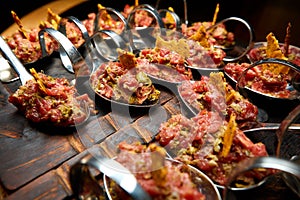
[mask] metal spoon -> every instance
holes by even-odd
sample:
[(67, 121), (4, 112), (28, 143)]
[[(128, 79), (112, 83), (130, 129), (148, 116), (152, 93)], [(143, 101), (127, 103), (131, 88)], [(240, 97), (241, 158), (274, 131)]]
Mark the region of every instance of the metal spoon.
[[(300, 197), (300, 180), (299, 176), (298, 178), (288, 173), (283, 173), (282, 175), (283, 179), (288, 187), (296, 194)], [(294, 162), (300, 166), (300, 155), (297, 155), (293, 156), (290, 160)]]
[[(85, 46), (85, 48), (89, 49), (91, 44), (90, 42), (90, 38), (88, 32), (86, 28), (81, 21), (77, 18), (73, 16), (67, 16), (69, 17), (65, 17), (64, 20), (61, 20), (60, 23), (58, 30), (62, 33), (67, 37), (66, 30), (66, 20), (71, 22), (77, 26), (77, 27), (80, 31), (85, 42), (83, 45)], [(59, 50), (61, 60), (63, 65), (69, 72), (74, 73), (74, 71), (72, 63), (67, 54), (67, 51), (69, 50), (64, 50), (63, 47), (60, 47)]]
[[(229, 176), (227, 182), (223, 191), (223, 200), (228, 199), (228, 190), (231, 190), (230, 186), (231, 184), (239, 175), (244, 173), (253, 169), (261, 168), (270, 169), (276, 169), (289, 174), (298, 178), (300, 178), (300, 165), (295, 163), (288, 160), (283, 159), (275, 157), (254, 157), (256, 158), (251, 158), (243, 161), (238, 164), (238, 165)], [(299, 188), (299, 184), (297, 187)]]
[[(243, 130), (244, 133), (246, 133), (258, 131), (264, 131), (262, 130), (269, 131), (274, 130), (274, 131), (278, 130), (281, 125), (281, 123), (273, 123), (267, 122), (259, 121), (257, 122), (259, 126), (259, 127), (252, 128)], [(182, 104), (183, 104), (185, 109), (187, 109), (188, 114), (189, 112), (189, 117), (193, 117), (197, 115), (199, 112), (199, 110), (198, 110), (191, 105), (190, 103), (185, 100), (181, 94), (181, 93), (179, 90), (180, 84), (177, 84), (176, 87), (177, 87), (177, 91), (175, 90), (174, 92), (179, 99), (181, 103)], [(294, 123), (295, 124), (289, 124), (291, 125), (287, 128), (290, 130), (300, 130), (300, 124)], [(265, 116), (258, 116), (258, 118), (265, 118)], [(266, 115), (266, 113), (262, 112), (261, 111), (261, 115)]]
[[(247, 47), (239, 50), (237, 49), (235, 50), (239, 51), (243, 50), (242, 51), (238, 56), (234, 57), (229, 57), (227, 56), (222, 60), (226, 62), (231, 62), (236, 61), (240, 59), (246, 55), (249, 52), (253, 45), (254, 36), (254, 32), (253, 29), (249, 23), (245, 20), (241, 18), (237, 17), (228, 17), (230, 18), (226, 18), (220, 21), (206, 29), (206, 31), (212, 30), (213, 29), (220, 25), (220, 24), (224, 24), (225, 22), (232, 21), (236, 21), (241, 23), (247, 28), (249, 35), (249, 39), (247, 45)], [(216, 48), (221, 48), (224, 50), (228, 50), (228, 49), (221, 47), (216, 46)], [(235, 48), (237, 47), (232, 47)]]
[[(168, 14), (167, 13), (171, 15), (174, 21), (175, 29), (179, 31), (180, 29), (181, 31), (181, 22), (179, 16), (174, 12), (167, 9), (161, 9), (159, 10), (158, 11), (159, 15), (163, 18), (164, 17)], [(167, 28), (166, 26), (165, 28)]]
[(0, 55), (0, 78), (1, 82), (8, 83), (13, 82), (17, 80), (19, 80), (19, 79), (18, 75), (16, 78), (16, 73), (12, 68), (6, 59)]
[[(269, 58), (261, 60), (251, 64), (247, 69), (245, 69), (239, 77), (237, 81), (232, 78), (231, 76), (226, 73), (225, 74), (235, 82), (236, 82), (237, 89), (242, 92), (246, 95), (250, 92), (254, 93), (259, 94), (270, 99), (279, 100), (298, 100), (300, 99), (300, 95), (299, 92), (287, 98), (282, 98), (273, 96), (259, 92), (248, 87), (246, 87), (245, 82), (245, 77), (248, 71), (253, 68), (260, 65), (265, 64), (278, 64), (286, 66), (293, 70), (299, 74), (300, 73), (300, 69), (299, 66), (291, 62), (285, 60), (274, 58)], [(288, 101), (285, 103), (289, 103)]]
[(107, 7), (104, 8), (99, 10), (98, 11), (94, 24), (94, 28), (95, 32), (100, 31), (98, 30), (103, 30), (100, 25), (99, 23), (102, 12), (106, 12), (114, 17), (117, 17), (119, 21), (123, 23), (124, 27), (124, 29), (125, 29), (127, 25), (127, 21), (123, 15), (118, 11), (113, 8)]
[(137, 55), (140, 51), (140, 49), (146, 48), (149, 47), (154, 47), (155, 45), (156, 38), (152, 35), (154, 30), (157, 28), (153, 27), (135, 27), (134, 19), (136, 11), (144, 11), (150, 14), (155, 20), (159, 28), (161, 34), (165, 34), (164, 25), (163, 21), (157, 10), (147, 4), (141, 4), (133, 9), (127, 18), (126, 35), (128, 39), (130, 45), (133, 51), (133, 53)]
[[(52, 28), (45, 28), (39, 32), (39, 40), (41, 45), (42, 53), (43, 55), (47, 55), (47, 54), (44, 35), (46, 33), (56, 40), (60, 45), (65, 52), (72, 63), (72, 67), (74, 71), (75, 77), (76, 78), (80, 76), (90, 76), (92, 69), (93, 71), (93, 67), (91, 63), (91, 59), (88, 54), (85, 59), (82, 56), (75, 46), (74, 46), (68, 38), (60, 32)], [(89, 63), (90, 65), (86, 64)]]
[[(126, 168), (115, 160), (110, 158), (104, 157), (99, 156), (95, 157), (91, 155), (88, 155), (82, 159), (81, 159), (80, 163), (81, 167), (86, 167), (84, 166), (92, 167), (97, 170), (104, 174), (113, 180), (133, 198), (137, 200), (141, 199), (146, 200), (152, 200), (149, 194), (145, 192), (141, 185), (137, 181), (134, 175)], [(71, 168), (70, 177), (72, 187), (74, 192), (76, 196), (79, 196), (80, 189), (80, 185), (77, 184), (83, 181), (79, 179), (82, 177), (82, 170), (77, 170), (81, 168)], [(99, 188), (96, 190), (99, 194), (101, 192)], [(98, 184), (94, 182), (93, 185)]]
[(12, 65), (12, 66), (18, 75), (23, 86), (24, 85), (28, 80), (32, 80), (33, 78), (33, 77), (25, 68), (18, 58), (17, 58), (8, 45), (2, 37), (0, 37), (0, 49), (1, 49), (3, 53), (10, 62)]
[[(16, 72), (18, 74), (22, 85), (25, 85), (27, 81), (32, 80), (35, 78), (28, 72), (24, 66), (20, 61), (15, 55), (2, 37), (0, 37), (0, 48), (7, 58), (12, 64), (12, 66)], [(86, 118), (82, 121), (80, 123), (74, 124), (74, 126), (78, 126), (82, 124), (89, 118), (90, 114), (90, 110), (88, 104), (88, 102), (84, 101), (80, 101), (79, 103), (82, 111), (86, 114)]]

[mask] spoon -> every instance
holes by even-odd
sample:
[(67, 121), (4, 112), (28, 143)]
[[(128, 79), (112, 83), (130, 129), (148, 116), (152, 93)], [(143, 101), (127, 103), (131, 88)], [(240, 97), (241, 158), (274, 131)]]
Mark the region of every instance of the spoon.
[[(174, 12), (167, 9), (162, 9), (158, 10), (158, 12), (161, 17), (162, 18), (166, 17), (167, 14), (170, 14), (174, 21), (175, 29), (176, 30), (180, 31), (179, 30), (181, 29), (181, 22), (179, 16)], [(167, 28), (166, 26), (165, 28)]]
[[(260, 60), (256, 62), (251, 64), (247, 69), (245, 69), (239, 77), (237, 81), (232, 78), (231, 76), (226, 73), (225, 74), (232, 80), (237, 83), (236, 84), (237, 88), (241, 91), (246, 95), (247, 95), (247, 91), (253, 92), (254, 93), (259, 94), (262, 96), (264, 96), (274, 100), (299, 100), (300, 98), (299, 94), (297, 94), (297, 93), (287, 98), (276, 97), (272, 95), (266, 94), (263, 93), (255, 90), (248, 87), (246, 87), (245, 78), (246, 75), (249, 70), (257, 66), (264, 64), (278, 64), (286, 66), (298, 73), (300, 73), (300, 69), (299, 66), (291, 62), (285, 60), (274, 58), (268, 58), (266, 59)], [(292, 89), (294, 88), (290, 88), (289, 90)]]
[(243, 161), (238, 164), (238, 165), (229, 176), (226, 184), (223, 191), (223, 198), (224, 200), (229, 199), (228, 196), (230, 195), (227, 195), (229, 190), (231, 190), (230, 184), (241, 174), (250, 170), (259, 168), (272, 169), (281, 170), (281, 171), (289, 174), (298, 178), (300, 178), (300, 168), (299, 164), (297, 164), (291, 161), (280, 158), (274, 157), (254, 157), (256, 158), (251, 158)]
[[(67, 36), (66, 29), (66, 21), (69, 21), (76, 25), (77, 27), (80, 31), (85, 42), (83, 45), (88, 49), (89, 49), (91, 44), (90, 42), (90, 38), (88, 32), (86, 28), (81, 21), (77, 18), (73, 16), (67, 16), (69, 17), (65, 17), (64, 20), (61, 20), (60, 23), (58, 30), (66, 36)], [(61, 60), (63, 65), (70, 73), (74, 73), (74, 71), (72, 63), (70, 59), (69, 59), (66, 51), (60, 47), (59, 50)], [(45, 44), (43, 43), (42, 43), (43, 45)]]
[(94, 28), (95, 32), (99, 31), (100, 30), (105, 30), (101, 28), (101, 24), (99, 24), (99, 20), (100, 22), (102, 12), (107, 13), (110, 15), (112, 15), (112, 18), (118, 18), (119, 21), (123, 23), (124, 27), (124, 29), (125, 29), (127, 25), (127, 21), (123, 15), (118, 11), (114, 9), (109, 7), (105, 7), (105, 8), (98, 10), (94, 24)]
[(127, 51), (132, 52), (132, 49), (124, 39), (124, 38), (115, 32), (111, 30), (98, 30), (91, 38), (92, 43), (93, 41), (93, 46), (94, 46), (92, 51), (96, 51), (99, 59), (103, 61), (115, 61), (118, 59), (118, 55), (117, 50), (119, 48)]
[[(133, 198), (137, 200), (141, 199), (146, 200), (151, 200), (151, 197), (144, 190), (138, 182), (134, 175), (126, 168), (118, 162), (116, 160), (105, 157), (99, 156), (95, 157), (91, 155), (88, 155), (79, 161), (82, 169), (85, 166), (91, 167), (95, 169), (104, 174), (113, 180)], [(77, 184), (81, 182), (80, 178), (82, 177), (82, 170), (77, 170), (81, 168), (71, 168), (70, 175), (71, 185), (76, 196), (79, 196), (80, 189), (80, 185)], [(96, 191), (101, 194), (101, 192), (98, 185)], [(97, 185), (95, 180), (93, 185)]]
[[(133, 53), (137, 55), (140, 51), (140, 49), (148, 47), (153, 47), (155, 44), (156, 39), (153, 35), (153, 31), (155, 30), (155, 27), (143, 27), (135, 27), (135, 23), (134, 16), (135, 18), (135, 13), (139, 11), (144, 11), (151, 15), (155, 20), (159, 28), (161, 34), (165, 34), (164, 25), (163, 21), (158, 11), (151, 6), (147, 4), (141, 4), (133, 9), (130, 13), (127, 18), (126, 33), (130, 45), (133, 51)], [(135, 43), (141, 44), (141, 47), (137, 46), (136, 45)], [(138, 39), (134, 38), (134, 36), (138, 37)], [(137, 32), (134, 35), (133, 32)], [(138, 34), (139, 36), (136, 35)]]
[[(206, 31), (212, 30), (213, 29), (219, 26), (219, 25), (229, 21), (234, 21), (241, 22), (247, 29), (249, 34), (249, 38), (248, 42), (247, 47), (243, 49), (241, 53), (237, 56), (236, 57), (232, 57), (226, 56), (223, 60), (223, 61), (228, 62), (233, 62), (238, 60), (245, 56), (250, 50), (252, 48), (253, 44), (254, 37), (254, 33), (253, 29), (247, 21), (241, 18), (237, 17), (230, 17), (222, 20), (207, 28)], [(221, 48), (224, 50), (228, 50), (233, 48), (226, 48), (218, 46), (214, 46), (217, 48)], [(237, 51), (241, 51), (241, 50), (237, 50), (236, 48)]]
[[(282, 122), (279, 128), (276, 133), (278, 141), (278, 143), (276, 151), (276, 156), (279, 157), (284, 157), (281, 154), (282, 141), (284, 140), (284, 137), (289, 127), (291, 127), (293, 122), (300, 118), (300, 104), (295, 108), (294, 108)], [(300, 189), (300, 177), (298, 176), (299, 177), (291, 176), (293, 175), (287, 173), (283, 173), (282, 175), (284, 180), (288, 187), (300, 197), (300, 192), (299, 187)], [(299, 155), (295, 155), (290, 158), (290, 160), (294, 162), (299, 166), (300, 162), (300, 157)]]
[[(24, 66), (20, 61), (15, 55), (2, 37), (0, 37), (0, 48), (7, 58), (12, 64), (12, 66), (18, 75), (22, 85), (25, 85), (27, 81), (35, 79), (33, 75), (28, 72)], [(78, 103), (79, 103), (80, 109), (85, 115), (85, 119), (81, 120), (79, 121), (81, 122), (76, 122), (76, 120), (74, 120), (74, 125), (78, 126), (84, 123), (89, 118), (90, 114), (90, 110), (88, 104), (88, 102), (84, 100), (78, 100), (77, 104)], [(72, 126), (74, 126), (73, 125), (69, 125)]]
[[(275, 131), (279, 128), (281, 124), (279, 123), (275, 123), (267, 122), (263, 121), (258, 121), (256, 125), (260, 126), (258, 127), (250, 128), (243, 130), (244, 133), (248, 133), (258, 131), (264, 131), (262, 130), (269, 131), (273, 130)], [(199, 112), (199, 110), (194, 107), (182, 96), (179, 87), (180, 89), (180, 83), (176, 84), (177, 90), (173, 91), (179, 99), (181, 103), (187, 111), (189, 115), (187, 116), (192, 117), (196, 116)], [(289, 126), (287, 129), (297, 131), (295, 130), (300, 130), (300, 124), (294, 123)], [(260, 119), (265, 120), (267, 114), (265, 112), (261, 111), (257, 116), (258, 120)]]
[[(165, 162), (167, 162), (174, 166), (180, 171), (184, 165), (185, 173), (189, 173), (188, 174), (192, 180), (193, 184), (197, 186), (198, 190), (207, 198), (205, 199), (214, 200), (221, 200), (221, 196), (219, 193), (218, 189), (209, 177), (202, 172), (196, 168), (190, 165), (186, 165), (180, 162), (169, 157), (165, 157)], [(122, 199), (123, 195), (116, 195), (119, 197), (115, 199), (115, 195), (112, 194), (113, 189), (109, 186), (111, 186), (110, 181), (111, 181), (104, 173), (104, 186), (107, 192), (108, 200), (121, 199)]]
[(88, 77), (93, 69), (93, 67), (90, 56), (88, 53), (85, 58), (85, 60), (82, 56), (75, 46), (74, 46), (68, 38), (60, 32), (52, 28), (45, 28), (39, 32), (39, 39), (41, 46), (43, 56), (47, 54), (45, 42), (45, 37), (44, 39), (45, 33), (46, 33), (51, 36), (59, 43), (61, 47), (65, 52), (67, 56), (67, 57), (64, 56), (64, 58), (68, 58), (72, 63), (72, 67), (74, 71), (75, 77), (76, 79), (83, 76)]

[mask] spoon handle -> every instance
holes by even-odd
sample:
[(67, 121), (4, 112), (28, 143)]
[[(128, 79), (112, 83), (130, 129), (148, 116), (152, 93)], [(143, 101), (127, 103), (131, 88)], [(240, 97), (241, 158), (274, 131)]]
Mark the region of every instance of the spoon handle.
[[(74, 24), (80, 31), (85, 42), (84, 41), (85, 49), (86, 47), (89, 52), (92, 47), (89, 35), (87, 30), (83, 23), (77, 18), (73, 16), (67, 16), (69, 17), (65, 17), (62, 21), (61, 19), (58, 30), (59, 31), (65, 35), (67, 37), (66, 29), (67, 23), (68, 21)], [(70, 73), (74, 73), (72, 62), (69, 58), (68, 53), (61, 47), (60, 46), (59, 51), (60, 55), (63, 65)], [(69, 47), (64, 47), (67, 48)]]
[[(252, 129), (243, 130), (244, 133), (259, 131), (260, 131), (267, 130), (265, 131), (271, 130), (275, 130), (275, 131), (279, 129), (280, 125), (280, 123), (260, 123), (261, 127), (251, 128)], [(290, 130), (296, 131), (298, 130), (299, 132), (300, 128), (300, 124), (292, 124), (287, 128)]]
[(222, 60), (226, 62), (231, 62), (236, 61), (240, 59), (246, 55), (253, 46), (254, 35), (254, 31), (250, 24), (245, 20), (241, 18), (237, 17), (228, 17), (207, 28), (206, 31), (208, 31), (217, 27), (221, 24), (222, 24), (228, 21), (236, 21), (242, 23), (247, 29), (249, 34), (249, 38), (247, 46), (240, 55), (239, 55), (235, 57), (226, 57)]
[(20, 61), (15, 55), (10, 48), (6, 42), (3, 38), (4, 37), (0, 37), (0, 48), (1, 50), (5, 55), (12, 65), (12, 66), (19, 76), (22, 84), (23, 85), (29, 80), (33, 79), (33, 76), (28, 72), (24, 66)]
[(167, 15), (167, 13), (171, 15), (174, 21), (174, 23), (176, 30), (180, 31), (181, 27), (181, 22), (179, 16), (174, 12), (167, 9), (162, 9), (158, 10), (158, 12), (162, 18)]
[(244, 173), (253, 169), (261, 168), (270, 169), (274, 169), (279, 170), (283, 172), (288, 173), (296, 177), (300, 178), (300, 166), (297, 164), (291, 161), (280, 158), (274, 157), (254, 157), (256, 158), (251, 158), (243, 161), (238, 164), (233, 171), (229, 176), (227, 180), (227, 182), (223, 192), (223, 198), (224, 200), (228, 199), (229, 194), (228, 196), (227, 194), (231, 184), (239, 175)]
[[(113, 180), (123, 189), (134, 199), (138, 200), (139, 199), (147, 200), (151, 200), (151, 198), (148, 193), (145, 192), (141, 186), (137, 181), (134, 175), (126, 168), (118, 162), (113, 159), (105, 157), (99, 156), (95, 157), (91, 155), (88, 155), (81, 160), (80, 163), (83, 166), (93, 167), (93, 168), (98, 170), (105, 175)], [(80, 176), (82, 172), (79, 170), (77, 170), (77, 174), (70, 174), (76, 177), (80, 177)], [(76, 183), (71, 183), (74, 184)]]
[(59, 31), (52, 28), (45, 28), (39, 32), (39, 41), (42, 49), (42, 53), (44, 56), (47, 55), (46, 45), (45, 44), (45, 32), (58, 42), (60, 46), (65, 52), (68, 57), (71, 61), (73, 65), (74, 75), (75, 73), (75, 78), (85, 75), (89, 75), (92, 67), (88, 66), (85, 60), (77, 49), (67, 37)]
[(276, 156), (279, 157), (282, 155), (280, 154), (281, 148), (281, 144), (287, 131), (292, 125), (293, 122), (297, 120), (300, 116), (300, 103), (297, 107), (292, 110), (289, 114), (281, 123), (279, 127), (276, 132), (277, 137), (278, 141), (277, 149), (276, 152)]
[(126, 28), (127, 24), (127, 21), (125, 17), (118, 11), (113, 8), (108, 7), (98, 10), (94, 24), (95, 33), (96, 32), (100, 30), (105, 30), (102, 28), (101, 27), (100, 23), (101, 19), (101, 15), (104, 13), (111, 13), (117, 17), (119, 21), (123, 23), (125, 28)]

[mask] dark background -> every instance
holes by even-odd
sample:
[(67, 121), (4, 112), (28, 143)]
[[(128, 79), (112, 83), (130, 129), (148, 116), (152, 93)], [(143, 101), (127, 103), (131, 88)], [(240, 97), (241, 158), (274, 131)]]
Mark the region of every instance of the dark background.
[[(266, 35), (272, 31), (280, 42), (284, 42), (287, 24), (290, 22), (292, 26), (291, 31), (291, 44), (300, 46), (300, 0), (241, 0), (237, 1), (229, 0), (221, 0), (217, 1), (213, 0), (186, 0), (188, 4), (188, 16), (189, 22), (202, 21), (211, 21), (215, 10), (216, 4), (220, 3), (220, 9), (218, 17), (218, 20), (233, 16), (240, 17), (248, 21), (254, 30), (256, 38), (256, 41), (265, 41)], [(2, 0), (0, 4), (1, 8), (0, 17), (1, 19), (0, 28), (1, 33), (13, 23), (10, 11), (13, 10), (21, 17), (33, 10), (47, 3), (52, 2), (49, 0)], [(116, 8), (117, 10), (121, 11), (126, 3), (133, 5), (135, 1), (131, 0), (90, 0), (83, 6), (79, 6), (69, 12), (63, 14), (67, 15), (72, 14), (79, 18), (84, 19), (89, 12), (95, 11), (97, 3), (101, 3), (103, 6)], [(180, 17), (183, 17), (183, 0), (160, 0), (159, 8), (166, 8), (171, 5)], [(139, 0), (140, 4), (147, 3), (155, 6), (157, 1), (149, 0)]]

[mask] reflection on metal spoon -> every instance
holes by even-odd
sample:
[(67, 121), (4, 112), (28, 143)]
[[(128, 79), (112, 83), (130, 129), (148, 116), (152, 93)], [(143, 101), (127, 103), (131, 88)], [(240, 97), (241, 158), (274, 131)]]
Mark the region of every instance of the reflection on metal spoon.
[(24, 86), (28, 79), (29, 80), (33, 79), (33, 76), (28, 72), (20, 61), (15, 55), (10, 48), (6, 42), (1, 36), (0, 39), (0, 48), (2, 52), (3, 53), (4, 53), (6, 57), (10, 62), (12, 65), (12, 66), (18, 75), (20, 80), (22, 84)]
[(18, 80), (19, 80), (19, 78), (13, 70), (6, 59), (1, 56), (0, 57), (0, 78), (1, 82), (8, 83)]
[[(295, 176), (292, 175), (287, 173), (283, 173), (283, 179), (288, 187), (300, 197), (300, 179)], [(297, 155), (293, 156), (290, 160), (294, 162), (300, 166), (300, 155)]]

